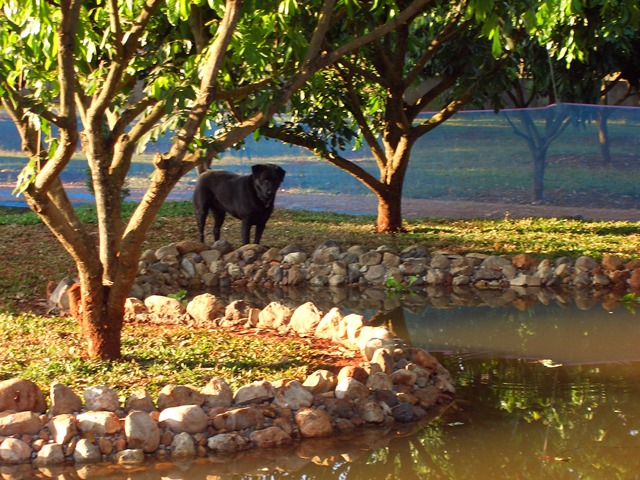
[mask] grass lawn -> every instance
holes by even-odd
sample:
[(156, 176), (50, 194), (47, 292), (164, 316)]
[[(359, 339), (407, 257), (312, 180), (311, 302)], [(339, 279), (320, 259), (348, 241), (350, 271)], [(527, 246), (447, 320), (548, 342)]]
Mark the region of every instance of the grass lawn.
[[(284, 338), (265, 338), (177, 326), (134, 324), (126, 325), (123, 334), (124, 361), (112, 363), (87, 359), (84, 353), (85, 345), (79, 328), (72, 319), (43, 315), (41, 303), (47, 283), (74, 273), (74, 264), (52, 235), (32, 213), (18, 209), (0, 208), (0, 258), (4, 266), (0, 282), (0, 365), (0, 380), (17, 376), (31, 379), (45, 389), (55, 380), (65, 383), (81, 393), (86, 386), (105, 384), (118, 389), (123, 396), (142, 385), (154, 393), (167, 384), (191, 384), (201, 387), (212, 377), (221, 376), (235, 386), (259, 379), (301, 378), (327, 362), (326, 352), (309, 342)], [(446, 220), (434, 219), (407, 221), (407, 233), (391, 235), (377, 234), (373, 230), (374, 218), (323, 213), (277, 210), (264, 233), (263, 244), (277, 248), (295, 242), (311, 252), (322, 240), (333, 239), (344, 245), (360, 244), (370, 248), (386, 245), (398, 250), (417, 243), (425, 244), (430, 249), (457, 253), (478, 252), (497, 254), (531, 253), (541, 257), (554, 258), (567, 255), (575, 258), (584, 254), (599, 259), (605, 253), (616, 254), (627, 260), (637, 257), (640, 250), (640, 223), (622, 222), (589, 222), (561, 219)], [(146, 248), (157, 248), (179, 240), (198, 238), (191, 203), (175, 202), (164, 206), (147, 237)], [(79, 207), (79, 214), (89, 228), (95, 228), (95, 212), (89, 207)], [(229, 239), (239, 239), (239, 222), (229, 219), (223, 236)]]

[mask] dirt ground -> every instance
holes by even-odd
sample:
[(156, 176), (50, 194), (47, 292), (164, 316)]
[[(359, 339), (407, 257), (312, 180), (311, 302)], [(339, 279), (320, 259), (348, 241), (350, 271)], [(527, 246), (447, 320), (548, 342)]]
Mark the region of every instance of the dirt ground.
[[(403, 218), (439, 218), (462, 219), (485, 218), (529, 218), (533, 217), (548, 218), (575, 218), (587, 220), (620, 221), (640, 221), (640, 210), (634, 209), (610, 209), (583, 207), (571, 207), (541, 204), (521, 204), (486, 202), (429, 200), (424, 199), (403, 199)], [(276, 208), (299, 210), (328, 211), (349, 214), (375, 215), (377, 208), (376, 198), (372, 196), (303, 194), (284, 192), (279, 192), (276, 201)]]
[[(588, 220), (619, 221), (640, 221), (640, 210), (631, 208), (619, 209), (553, 205), (487, 201), (453, 201), (404, 198), (403, 203), (403, 218), (446, 218), (453, 219), (494, 218), (529, 218), (533, 217), (550, 218), (574, 218)], [(322, 211), (359, 215), (377, 215), (377, 202), (374, 196), (296, 193), (285, 190), (278, 193), (275, 206), (282, 209)], [(73, 203), (85, 203), (91, 200), (91, 196), (84, 185), (80, 184), (64, 185)], [(10, 194), (15, 185), (0, 183), (0, 203), (25, 201)], [(191, 200), (192, 192), (188, 190), (174, 190), (169, 196), (168, 200)], [(139, 200), (144, 192), (132, 188), (129, 200)]]

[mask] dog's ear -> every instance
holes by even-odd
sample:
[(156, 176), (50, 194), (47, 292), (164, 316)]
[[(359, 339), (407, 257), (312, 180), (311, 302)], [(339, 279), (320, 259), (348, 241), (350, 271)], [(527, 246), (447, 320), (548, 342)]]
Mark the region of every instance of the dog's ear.
[(281, 182), (282, 182), (285, 176), (286, 171), (279, 166), (275, 166), (275, 169), (278, 175), (280, 183)]
[(255, 177), (259, 177), (260, 173), (265, 169), (265, 165), (261, 164), (256, 164), (251, 167), (253, 176)]

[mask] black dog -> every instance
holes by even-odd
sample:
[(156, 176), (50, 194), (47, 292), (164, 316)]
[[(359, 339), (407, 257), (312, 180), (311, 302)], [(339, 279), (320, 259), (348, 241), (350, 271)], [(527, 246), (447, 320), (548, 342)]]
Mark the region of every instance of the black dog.
[(251, 227), (255, 224), (255, 244), (259, 243), (267, 222), (273, 211), (276, 193), (285, 175), (285, 170), (275, 164), (260, 164), (252, 166), (252, 174), (241, 176), (230, 172), (218, 170), (207, 170), (198, 177), (193, 199), (200, 237), (200, 241), (204, 243), (204, 230), (209, 209), (213, 212), (214, 222), (213, 232), (215, 240), (219, 240), (221, 227), (223, 223), (227, 212), (242, 221), (242, 238), (243, 244), (249, 244)]

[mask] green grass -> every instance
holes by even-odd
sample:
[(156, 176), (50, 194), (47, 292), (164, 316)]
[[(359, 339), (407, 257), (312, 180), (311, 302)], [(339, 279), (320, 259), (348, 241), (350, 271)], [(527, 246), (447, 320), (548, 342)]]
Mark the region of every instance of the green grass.
[(80, 394), (90, 385), (106, 385), (116, 388), (124, 398), (139, 388), (145, 388), (155, 397), (163, 386), (173, 384), (203, 386), (213, 377), (223, 377), (234, 389), (257, 379), (274, 380), (284, 377), (302, 379), (315, 368), (323, 366), (320, 352), (299, 341), (238, 336), (224, 331), (199, 329), (183, 326), (169, 327), (125, 325), (122, 339), (123, 361), (111, 362), (87, 359), (84, 353), (84, 342), (80, 329), (73, 319), (37, 316), (32, 314), (0, 313), (0, 349), (4, 353), (0, 358), (0, 381), (17, 376), (34, 381), (45, 390), (55, 381), (66, 384)]

